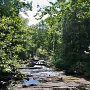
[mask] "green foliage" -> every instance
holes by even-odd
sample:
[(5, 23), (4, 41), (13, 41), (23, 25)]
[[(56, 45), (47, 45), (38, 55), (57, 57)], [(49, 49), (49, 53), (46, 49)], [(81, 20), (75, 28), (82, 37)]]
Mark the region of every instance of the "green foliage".
[(16, 17), (13, 19), (9, 17), (4, 17), (4, 15), (0, 21), (0, 35), (1, 33), (0, 38), (0, 64), (1, 62), (0, 67), (1, 68), (3, 69), (0, 69), (2, 73), (2, 71), (6, 72), (5, 71), (7, 72), (12, 71), (13, 68), (9, 66), (13, 66), (11, 65), (15, 66), (15, 62), (17, 66), (18, 64), (19, 57), (18, 54), (22, 49), (23, 51), (23, 48), (21, 44), (22, 44), (22, 39), (19, 39), (22, 37), (19, 35), (23, 33), (21, 29), (20, 31), (21, 23), (21, 21), (19, 17)]
[(86, 53), (84, 53), (84, 51), (88, 51), (88, 48), (90, 44), (89, 38), (90, 39), (89, 35), (90, 21), (89, 23), (90, 18), (89, 11), (88, 2), (85, 1), (81, 2), (78, 1), (74, 3), (73, 0), (69, 5), (69, 7), (65, 6), (67, 7), (65, 10), (65, 14), (63, 14), (63, 18), (62, 21), (63, 21), (62, 26), (63, 30), (62, 28), (63, 32), (63, 43), (64, 47), (63, 52), (63, 60), (67, 61), (66, 62), (66, 64), (68, 68), (69, 69), (78, 62), (87, 62), (89, 60), (89, 56), (88, 58)]
[(41, 48), (43, 47), (41, 47), (37, 49), (36, 54), (37, 56), (42, 57), (47, 57), (48, 55), (48, 54), (47, 50), (43, 49)]
[[(89, 0), (70, 0), (66, 2), (67, 1), (58, 0), (55, 4), (51, 3), (53, 5), (50, 7), (45, 7), (45, 12), (42, 13), (47, 14), (47, 13), (51, 16), (45, 20), (48, 24), (49, 27), (47, 35), (48, 39), (47, 40), (47, 47), (50, 47), (47, 50), (50, 54), (53, 50), (54, 56), (53, 54), (53, 59), (52, 61), (56, 67), (61, 68), (63, 68), (75, 72), (73, 71), (79, 72), (83, 72), (85, 75), (88, 74), (87, 76), (90, 75), (89, 69), (90, 55), (90, 49), (89, 51), (90, 43), (90, 30), (89, 32), (90, 26), (90, 8), (89, 4), (90, 4)], [(84, 73), (83, 71), (84, 69)]]
[[(1, 79), (0, 84), (0, 85), (3, 84), (2, 82), (6, 82), (13, 77), (15, 77), (14, 75), (18, 76), (17, 68), (21, 66), (21, 62), (23, 62), (22, 60), (28, 59), (27, 58), (26, 51), (27, 53), (27, 51), (25, 47), (23, 47), (27, 45), (26, 44), (25, 42), (26, 38), (26, 34), (24, 34), (28, 31), (25, 30), (25, 24), (22, 19), (18, 16), (19, 14), (19, 10), (23, 7), (25, 7), (25, 4), (28, 9), (30, 7), (27, 7), (29, 4), (30, 3), (26, 4), (23, 3), (18, 0), (0, 0), (0, 81)], [(9, 73), (11, 76), (9, 76), (9, 79), (8, 78)], [(5, 77), (5, 80), (1, 78)], [(25, 39), (24, 38), (22, 37), (25, 37)], [(24, 4), (24, 6), (22, 5)], [(23, 53), (23, 57), (22, 55)]]
[[(21, 8), (25, 8), (29, 10), (32, 10), (32, 3), (27, 3), (29, 2), (26, 3), (22, 2), (19, 0), (7, 0), (9, 1), (5, 0), (0, 0), (0, 17), (5, 16), (10, 17), (8, 16), (13, 17), (18, 16), (19, 12), (19, 11)], [(25, 14), (25, 11), (24, 12)]]

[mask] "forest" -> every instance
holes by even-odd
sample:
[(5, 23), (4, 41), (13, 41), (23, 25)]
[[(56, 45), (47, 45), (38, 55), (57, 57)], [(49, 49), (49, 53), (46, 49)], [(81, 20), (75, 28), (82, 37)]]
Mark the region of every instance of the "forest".
[(27, 3), (21, 2), (18, 0), (0, 0), (0, 84), (6, 82), (6, 80), (2, 79), (5, 76), (11, 75), (12, 78), (17, 76), (21, 74), (16, 70), (22, 65), (22, 63), (30, 59), (30, 55), (32, 57), (36, 56), (46, 58), (47, 56), (50, 67), (54, 67), (58, 70), (65, 70), (68, 74), (76, 73), (79, 75), (83, 75), (86, 77), (90, 77), (90, 28), (90, 1), (88, 0), (58, 0), (54, 3), (50, 2), (51, 6), (44, 7), (44, 8), (39, 10), (38, 13), (41, 12), (40, 18), (44, 17), (43, 16), (48, 14), (48, 16), (45, 20), (41, 20), (38, 24), (30, 26), (27, 25), (28, 20), (26, 20), (19, 15), (19, 12), (21, 8), (29, 9), (32, 10), (32, 6), (31, 3)]

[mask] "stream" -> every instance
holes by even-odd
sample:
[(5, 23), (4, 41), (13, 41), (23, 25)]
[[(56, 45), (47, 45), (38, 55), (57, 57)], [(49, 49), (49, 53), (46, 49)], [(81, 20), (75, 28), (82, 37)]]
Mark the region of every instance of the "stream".
[[(90, 90), (90, 81), (85, 80), (84, 78), (80, 78), (71, 76), (66, 76), (64, 71), (57, 71), (53, 69), (48, 67), (42, 63), (37, 64), (39, 61), (40, 63), (40, 59), (33, 67), (26, 67), (25, 65), (21, 68), (19, 69), (21, 73), (26, 75), (30, 81), (24, 80), (25, 82), (23, 84), (19, 84), (15, 85), (14, 90)], [(36, 80), (37, 82), (35, 85)], [(30, 83), (32, 82), (32, 84), (29, 84)], [(29, 83), (27, 84), (26, 84), (27, 82)], [(27, 87), (22, 87), (25, 86)], [(31, 81), (32, 80), (34, 81)]]

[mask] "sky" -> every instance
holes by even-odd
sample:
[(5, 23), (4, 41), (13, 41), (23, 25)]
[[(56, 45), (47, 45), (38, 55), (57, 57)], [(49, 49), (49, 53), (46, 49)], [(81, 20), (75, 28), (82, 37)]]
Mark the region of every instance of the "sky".
[[(40, 23), (40, 20), (36, 20), (34, 16), (35, 15), (36, 15), (38, 9), (37, 6), (38, 5), (42, 8), (46, 6), (50, 6), (49, 2), (53, 2), (53, 3), (57, 0), (23, 0), (24, 2), (28, 1), (28, 2), (32, 1), (32, 11), (29, 10), (25, 12), (28, 14), (26, 16), (23, 12), (23, 9), (21, 10), (20, 15), (25, 18), (29, 20), (28, 26), (29, 25), (34, 25), (38, 23), (39, 21)], [(46, 15), (41, 19), (44, 19), (48, 17), (48, 15)]]

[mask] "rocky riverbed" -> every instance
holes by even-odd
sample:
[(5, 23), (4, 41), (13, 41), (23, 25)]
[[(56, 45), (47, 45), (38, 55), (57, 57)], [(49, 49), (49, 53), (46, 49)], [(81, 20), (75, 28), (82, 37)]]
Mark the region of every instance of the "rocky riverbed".
[[(41, 82), (37, 85), (33, 86), (22, 87), (22, 84), (19, 84), (15, 86), (14, 90), (90, 90), (90, 81), (88, 81), (82, 78), (78, 78), (70, 76), (63, 76), (63, 81), (62, 81), (58, 79), (53, 79), (56, 77), (49, 77), (46, 82)], [(58, 78), (57, 76), (56, 78)]]
[(29, 80), (36, 80), (40, 82), (36, 84), (38, 85), (30, 84), (29, 84), (25, 86), (25, 83), (16, 84), (14, 87), (14, 90), (90, 90), (90, 81), (85, 80), (84, 78), (80, 78), (72, 76), (66, 76), (64, 72), (65, 71), (56, 71), (51, 68), (49, 68), (43, 65), (34, 65), (34, 67), (26, 67), (19, 69), (21, 73), (27, 75)]

